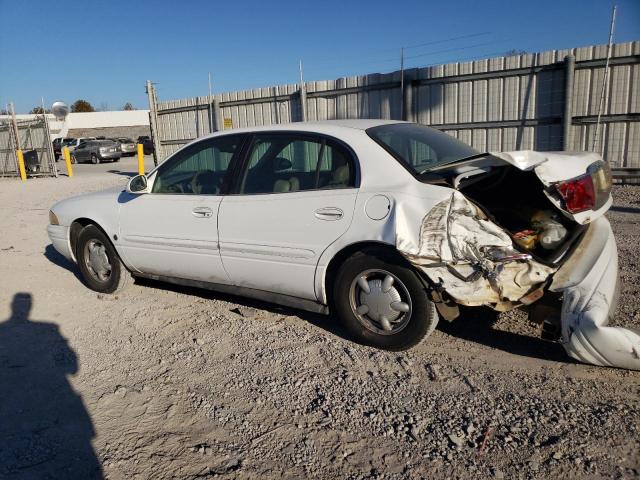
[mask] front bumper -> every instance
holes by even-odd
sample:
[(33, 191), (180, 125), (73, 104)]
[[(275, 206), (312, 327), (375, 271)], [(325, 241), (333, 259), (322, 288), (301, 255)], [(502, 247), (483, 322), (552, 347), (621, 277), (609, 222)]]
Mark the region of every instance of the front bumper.
[(71, 251), (69, 233), (69, 227), (58, 225), (50, 225), (47, 226), (47, 232), (52, 244), (56, 250), (66, 258), (74, 262), (74, 257)]
[(640, 332), (626, 328), (609, 326), (609, 321), (615, 313), (619, 293), (618, 260), (616, 243), (610, 224), (604, 216), (592, 222), (578, 246), (561, 268), (555, 274), (549, 290), (556, 292), (561, 292), (564, 296), (561, 317), (562, 343), (569, 356), (582, 362), (596, 365), (640, 370)]

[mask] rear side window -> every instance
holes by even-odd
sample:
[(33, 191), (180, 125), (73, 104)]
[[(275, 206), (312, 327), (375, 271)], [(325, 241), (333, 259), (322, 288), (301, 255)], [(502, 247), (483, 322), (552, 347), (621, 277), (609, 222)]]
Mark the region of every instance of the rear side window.
[(175, 194), (202, 194), (215, 195), (220, 193), (230, 163), (242, 140), (241, 136), (233, 135), (202, 141), (188, 147), (165, 162), (158, 172), (152, 188), (152, 193)]
[(435, 129), (420, 125), (408, 123), (396, 123), (369, 128), (366, 132), (373, 139), (381, 145), (410, 170), (417, 174), (421, 174), (434, 167), (457, 161), (480, 153), (469, 146), (446, 134)]
[(355, 186), (355, 168), (352, 156), (346, 149), (332, 140), (299, 136), (266, 134), (256, 136), (248, 156), (248, 160), (242, 173), (239, 193), (248, 194), (279, 193), (324, 189), (350, 188)]

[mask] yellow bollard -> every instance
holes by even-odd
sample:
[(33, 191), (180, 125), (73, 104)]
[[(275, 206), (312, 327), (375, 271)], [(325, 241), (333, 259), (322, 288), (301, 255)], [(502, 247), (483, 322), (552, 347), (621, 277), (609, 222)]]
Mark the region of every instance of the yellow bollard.
[(24, 160), (23, 154), (22, 150), (17, 150), (18, 164), (20, 177), (22, 181), (26, 181), (26, 174)]
[(140, 175), (144, 175), (145, 173), (144, 160), (144, 151), (143, 144), (138, 143), (140, 144), (137, 144), (138, 166), (138, 174)]
[(63, 153), (69, 178), (73, 177), (73, 173), (71, 161), (70, 154), (68, 147), (64, 147), (63, 149)]

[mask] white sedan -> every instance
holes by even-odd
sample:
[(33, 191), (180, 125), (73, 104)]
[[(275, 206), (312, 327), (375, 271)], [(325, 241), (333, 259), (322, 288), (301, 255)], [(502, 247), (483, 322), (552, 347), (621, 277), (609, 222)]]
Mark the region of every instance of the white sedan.
[(440, 317), (451, 320), (459, 315), (459, 306), (488, 306), (500, 311), (526, 307), (532, 320), (541, 322), (545, 336), (561, 341), (570, 357), (593, 364), (640, 369), (640, 336), (632, 330), (607, 326), (615, 310), (618, 288), (617, 247), (605, 213), (611, 205), (611, 177), (607, 164), (595, 153), (537, 152), (481, 153), (437, 130), (411, 123), (377, 120), (345, 120), (243, 129), (217, 133), (189, 143), (148, 174), (132, 177), (125, 191), (120, 188), (63, 200), (52, 207), (48, 232), (55, 249), (76, 262), (88, 287), (107, 294), (119, 290), (132, 275), (233, 293), (316, 312), (334, 311), (357, 341), (383, 348), (399, 350), (414, 346), (433, 331)]

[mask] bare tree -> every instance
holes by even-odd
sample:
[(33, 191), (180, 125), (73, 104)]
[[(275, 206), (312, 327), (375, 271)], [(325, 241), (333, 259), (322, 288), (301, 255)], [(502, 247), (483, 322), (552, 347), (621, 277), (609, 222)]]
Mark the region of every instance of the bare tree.
[(133, 103), (128, 102), (123, 106), (122, 110), (127, 111), (137, 110), (136, 109), (132, 104)]
[(512, 49), (505, 52), (504, 56), (515, 56), (524, 54), (528, 53), (524, 50), (518, 49)]
[(36, 106), (28, 113), (32, 114), (36, 114), (51, 113), (51, 110), (47, 109), (43, 110), (44, 109), (40, 106)]

